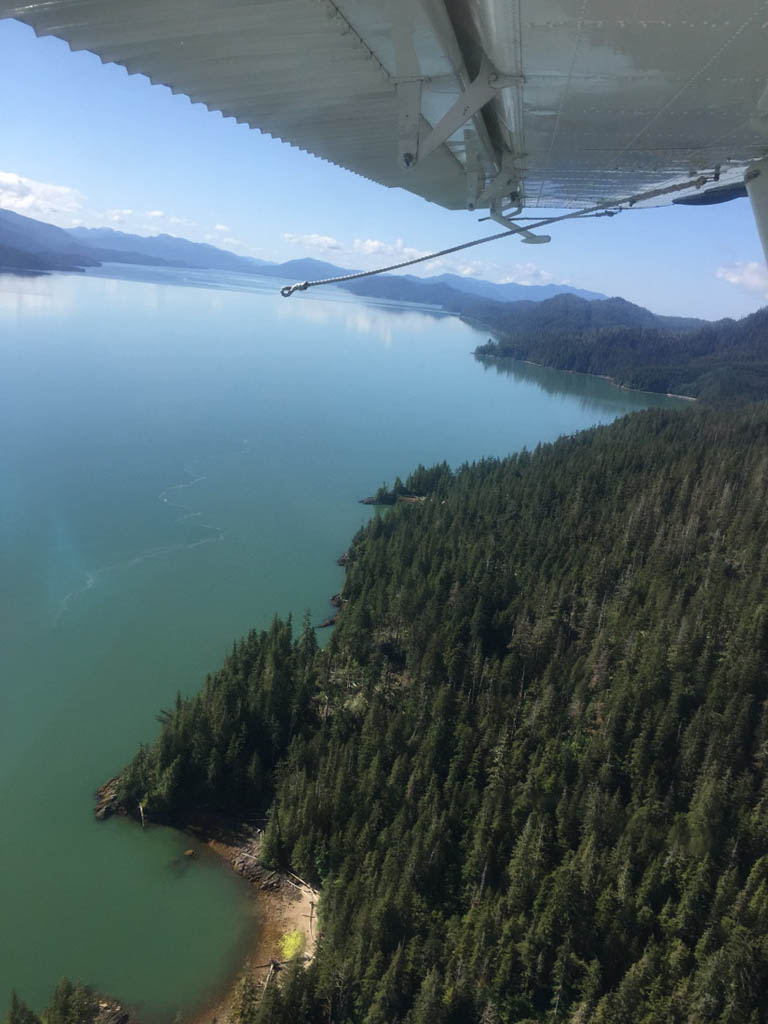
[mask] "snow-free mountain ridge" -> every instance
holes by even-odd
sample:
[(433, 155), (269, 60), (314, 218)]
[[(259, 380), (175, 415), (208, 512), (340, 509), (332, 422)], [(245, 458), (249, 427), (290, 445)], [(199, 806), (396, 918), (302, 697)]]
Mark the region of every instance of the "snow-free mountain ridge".
[[(333, 277), (353, 272), (355, 268), (343, 268), (325, 261), (308, 258), (293, 260), (278, 264), (236, 254), (212, 245), (165, 234), (145, 237), (105, 227), (64, 229), (6, 210), (0, 210), (0, 269), (23, 269), (31, 271), (83, 269), (107, 262), (160, 265), (200, 269), (211, 269), (300, 280)], [(401, 299), (431, 303), (431, 299), (414, 297), (420, 287), (442, 286), (463, 293), (500, 302), (523, 300), (542, 301), (566, 292), (590, 300), (605, 298), (602, 294), (563, 284), (523, 285), (511, 282), (503, 284), (447, 273), (427, 277), (387, 275), (388, 291), (403, 292)]]

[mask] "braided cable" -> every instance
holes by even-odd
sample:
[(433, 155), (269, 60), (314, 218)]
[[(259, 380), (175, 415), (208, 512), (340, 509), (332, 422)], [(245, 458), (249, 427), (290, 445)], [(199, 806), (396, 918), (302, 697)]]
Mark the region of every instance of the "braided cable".
[(632, 207), (638, 203), (676, 192), (692, 188), (700, 189), (707, 182), (707, 178), (703, 175), (689, 181), (636, 194), (622, 199), (603, 202), (592, 207), (549, 218), (545, 218), (523, 227), (514, 227), (504, 231), (381, 268), (312, 281), (306, 281), (285, 286), (280, 289), (281, 296), (288, 298), (296, 291), (304, 291), (317, 286), (342, 283), (393, 271), (431, 260), (523, 232), (527, 232), (559, 222), (593, 215), (601, 211), (626, 205)]

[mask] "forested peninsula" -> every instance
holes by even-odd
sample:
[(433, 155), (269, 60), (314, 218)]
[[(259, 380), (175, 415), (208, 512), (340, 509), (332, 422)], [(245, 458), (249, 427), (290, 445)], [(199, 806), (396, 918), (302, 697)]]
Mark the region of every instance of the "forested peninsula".
[(768, 1012), (768, 405), (759, 403), (736, 409), (697, 405), (683, 411), (649, 411), (499, 460), (420, 472), (403, 486), (426, 500), (396, 504), (359, 531), (349, 550), (339, 623), (326, 649), (319, 649), (308, 621), (297, 631), (281, 620), (242, 639), (199, 694), (163, 712), (160, 734), (121, 774), (118, 799), (127, 812), (181, 825), (203, 810), (236, 816), (267, 815), (261, 858), (273, 867), (288, 867), (320, 889), (320, 936), (314, 960), (261, 991), (244, 985), (231, 1024), (447, 1024), (519, 1022), (760, 1022)]
[(659, 315), (619, 297), (589, 300), (566, 292), (540, 301), (500, 301), (484, 295), (463, 293), (447, 285), (400, 277), (384, 277), (344, 283), (344, 289), (363, 296), (428, 303), (457, 315), (478, 328), (491, 331), (494, 336), (475, 350), (478, 357), (524, 360), (551, 368), (607, 377), (626, 388), (712, 400), (758, 399), (768, 394), (768, 361), (764, 341), (768, 327), (768, 307), (739, 320), (727, 319), (711, 322), (691, 318)]
[(759, 399), (768, 394), (768, 358), (765, 342), (768, 326), (768, 306), (737, 321), (727, 319), (710, 323), (682, 322), (675, 326), (671, 318), (658, 318), (644, 310), (618, 299), (587, 303), (572, 296), (563, 295), (540, 304), (527, 303), (528, 309), (514, 311), (487, 305), (478, 311), (477, 323), (492, 329), (497, 336), (475, 350), (478, 357), (521, 359), (552, 368), (606, 376), (622, 387), (712, 400)]

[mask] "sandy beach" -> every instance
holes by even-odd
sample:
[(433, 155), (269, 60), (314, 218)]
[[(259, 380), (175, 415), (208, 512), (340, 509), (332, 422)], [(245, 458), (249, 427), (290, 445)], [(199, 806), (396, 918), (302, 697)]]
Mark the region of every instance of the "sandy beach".
[(290, 934), (300, 933), (302, 940), (301, 960), (308, 963), (314, 955), (317, 938), (317, 891), (290, 872), (271, 871), (260, 864), (261, 832), (258, 828), (247, 826), (237, 828), (207, 825), (188, 829), (195, 837), (224, 859), (250, 883), (255, 915), (259, 917), (260, 923), (254, 943), (248, 950), (237, 976), (227, 989), (215, 1001), (187, 1019), (187, 1024), (223, 1024), (227, 1019), (239, 980), (246, 974), (265, 983), (272, 983), (275, 965), (286, 965), (284, 938)]

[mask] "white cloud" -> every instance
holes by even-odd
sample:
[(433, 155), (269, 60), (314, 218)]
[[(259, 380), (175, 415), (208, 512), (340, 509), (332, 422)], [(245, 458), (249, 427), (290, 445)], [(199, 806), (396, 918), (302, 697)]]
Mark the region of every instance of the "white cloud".
[(49, 218), (53, 215), (59, 219), (65, 218), (69, 224), (69, 216), (80, 210), (82, 197), (79, 191), (71, 187), (46, 183), (23, 177), (14, 173), (0, 171), (0, 207), (33, 218)]
[(334, 250), (343, 250), (344, 246), (335, 238), (331, 236), (316, 234), (306, 234), (284, 233), (283, 237), (286, 242), (303, 246), (308, 248), (317, 249), (324, 252)]
[(117, 224), (123, 224), (126, 218), (130, 217), (133, 213), (133, 209), (118, 209), (105, 210), (105, 216), (110, 223)]
[(352, 252), (366, 256), (374, 255), (380, 258), (401, 262), (406, 260), (419, 258), (428, 255), (428, 250), (420, 250), (405, 245), (402, 239), (397, 239), (393, 244), (374, 239), (355, 239), (352, 244)]
[[(506, 267), (507, 272), (498, 283), (515, 283), (523, 285), (543, 285), (553, 283), (555, 279), (555, 275), (548, 271), (543, 270), (531, 262), (514, 264), (511, 269)], [(566, 281), (559, 281), (560, 284), (569, 283)]]
[(427, 255), (426, 251), (416, 249), (405, 245), (402, 239), (398, 239), (394, 242), (387, 242), (377, 239), (355, 239), (350, 243), (344, 243), (332, 236), (317, 234), (306, 234), (286, 233), (282, 236), (286, 242), (308, 249), (313, 249), (325, 253), (341, 254), (337, 258), (342, 258), (346, 264), (358, 266), (362, 263), (367, 268), (386, 262), (401, 262)]
[(185, 218), (167, 214), (165, 211), (158, 209), (145, 211), (144, 216), (158, 221), (163, 219), (167, 224), (179, 226), (195, 226), (195, 222)]
[(231, 229), (227, 225), (221, 224), (215, 224), (215, 231), (220, 232), (228, 233)]
[(739, 262), (727, 265), (721, 265), (716, 272), (716, 277), (749, 292), (755, 292), (768, 298), (768, 267), (762, 262)]
[[(431, 250), (422, 250), (406, 244), (403, 239), (389, 241), (373, 238), (356, 238), (349, 242), (343, 242), (335, 237), (317, 234), (303, 234), (287, 233), (282, 236), (287, 243), (332, 254), (333, 262), (363, 270), (368, 270), (429, 256)], [(403, 268), (401, 272), (426, 277), (449, 273), (468, 278), (477, 278), (499, 283), (517, 283), (527, 285), (540, 285), (552, 283), (567, 284), (569, 281), (531, 262), (510, 263), (468, 258), (461, 253), (432, 259)]]
[[(146, 224), (141, 225), (143, 230), (158, 231), (162, 231), (165, 226), (166, 230), (170, 224), (174, 227), (197, 227), (197, 222), (186, 217), (177, 217), (165, 212), (165, 210), (145, 210), (142, 216), (147, 217), (151, 217), (156, 223), (151, 227), (147, 227)], [(132, 213), (132, 210), (118, 211), (127, 214)], [(161, 224), (160, 221), (165, 221), (165, 224)]]
[(216, 244), (235, 251), (239, 254), (247, 256), (255, 256), (264, 252), (261, 248), (252, 245), (244, 240), (229, 236), (222, 238), (215, 238)]

